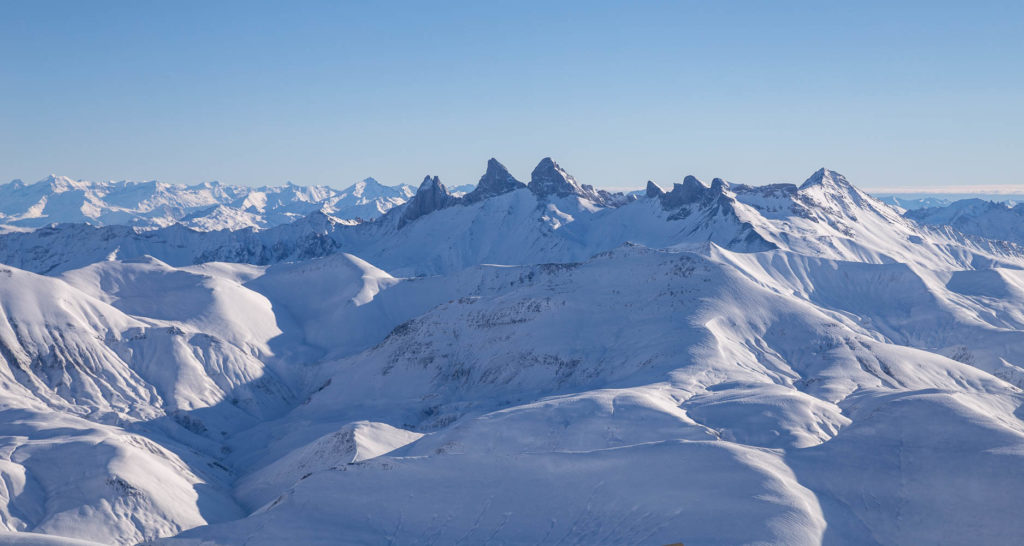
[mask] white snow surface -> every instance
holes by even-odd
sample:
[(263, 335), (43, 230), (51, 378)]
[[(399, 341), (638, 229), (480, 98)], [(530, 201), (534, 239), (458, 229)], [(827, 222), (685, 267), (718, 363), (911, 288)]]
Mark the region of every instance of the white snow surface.
[(317, 211), (345, 220), (372, 219), (406, 202), (415, 191), (410, 185), (385, 186), (370, 177), (341, 190), (326, 186), (300, 186), (290, 183), (283, 186), (248, 187), (209, 182), (189, 186), (152, 181), (122, 181), (96, 182), (77, 180), (62, 176), (51, 175), (36, 183), (26, 184), (19, 180), (0, 185), (0, 226), (7, 229), (39, 227), (55, 223), (87, 223), (93, 225), (129, 225), (147, 229), (164, 227), (178, 223), (200, 231), (258, 229), (288, 223)]
[(558, 182), (564, 170), (555, 163), (542, 184), (513, 188), (467, 204), (456, 196), (402, 224), (400, 207), (372, 222), (346, 223), (318, 213), (280, 227), (235, 232), (68, 225), (0, 236), (0, 339), (0, 531), (4, 543), (339, 544), (1017, 544), (1024, 532), (1024, 370), (1024, 248), (943, 227), (922, 226), (825, 168), (800, 185), (749, 186), (692, 180), (630, 199)]
[(961, 200), (946, 204), (920, 208), (907, 211), (906, 216), (922, 224), (950, 226), (961, 232), (986, 238), (1009, 241), (1024, 245), (1024, 204), (992, 201), (974, 198)]

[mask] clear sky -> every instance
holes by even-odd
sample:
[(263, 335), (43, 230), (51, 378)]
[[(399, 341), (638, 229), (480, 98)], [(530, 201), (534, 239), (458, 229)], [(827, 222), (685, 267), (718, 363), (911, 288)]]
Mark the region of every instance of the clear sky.
[(38, 180), (51, 172), (84, 179), (154, 179), (188, 183), (210, 180), (242, 184), (327, 184), (341, 187), (370, 175), (387, 184), (416, 183), (430, 172), (449, 185), (475, 183), (493, 155), (524, 180), (540, 158), (551, 155), (583, 183), (604, 187), (640, 187), (648, 178), (668, 186), (688, 174), (754, 184), (801, 180), (823, 165), (866, 187), (1021, 183), (1024, 137), (1024, 2), (504, 2), (352, 2), (0, 1), (0, 179)]

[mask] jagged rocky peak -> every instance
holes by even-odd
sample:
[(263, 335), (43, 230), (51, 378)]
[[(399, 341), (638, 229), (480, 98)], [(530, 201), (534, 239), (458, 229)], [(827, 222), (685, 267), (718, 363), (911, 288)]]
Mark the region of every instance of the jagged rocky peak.
[(531, 174), (531, 180), (528, 186), (533, 193), (540, 197), (567, 197), (571, 195), (576, 195), (597, 204), (605, 206), (616, 207), (626, 203), (628, 199), (622, 193), (612, 193), (602, 190), (596, 190), (593, 186), (579, 183), (548, 156), (540, 162)]
[(724, 195), (730, 184), (719, 178), (714, 179), (710, 187), (691, 175), (687, 175), (681, 183), (674, 184), (672, 190), (659, 196), (664, 208), (670, 209), (701, 201), (710, 201), (719, 196)]
[(464, 203), (469, 204), (483, 200), (490, 197), (500, 195), (527, 186), (522, 182), (516, 179), (511, 175), (505, 166), (492, 157), (488, 162), (486, 170), (474, 190), (466, 194), (462, 199)]
[(409, 222), (430, 213), (447, 207), (456, 202), (457, 198), (451, 195), (437, 176), (432, 177), (427, 175), (415, 194), (404, 207), (399, 223), (400, 228)]
[(417, 190), (415, 197), (419, 198), (422, 196), (448, 196), (449, 194), (444, 184), (440, 181), (439, 177), (427, 175), (421, 183)]
[(531, 174), (531, 180), (528, 186), (538, 196), (558, 196), (563, 197), (571, 195), (587, 196), (584, 187), (549, 157), (543, 158)]
[(687, 175), (681, 184), (677, 183), (673, 185), (673, 190), (662, 195), (662, 201), (663, 205), (669, 208), (673, 208), (698, 201), (703, 197), (708, 190), (706, 186), (695, 177), (691, 175)]
[(658, 198), (665, 194), (665, 192), (662, 188), (652, 181), (648, 181), (646, 188), (646, 196), (649, 198)]

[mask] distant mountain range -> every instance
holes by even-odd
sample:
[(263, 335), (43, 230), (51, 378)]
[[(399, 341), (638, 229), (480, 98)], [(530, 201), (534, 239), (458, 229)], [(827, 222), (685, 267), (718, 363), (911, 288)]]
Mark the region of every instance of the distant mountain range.
[[(260, 230), (293, 222), (318, 212), (340, 221), (356, 222), (376, 219), (393, 208), (407, 202), (417, 190), (411, 185), (384, 186), (371, 177), (340, 190), (325, 186), (301, 186), (290, 183), (282, 186), (247, 187), (209, 182), (189, 186), (151, 181), (90, 182), (52, 175), (33, 184), (26, 184), (18, 179), (0, 186), (0, 232), (31, 229), (58, 223), (81, 223), (96, 226), (124, 225), (145, 229), (161, 228), (177, 224), (199, 231), (254, 229)], [(1015, 195), (931, 194), (925, 193), (875, 194), (882, 202), (909, 211), (921, 209), (940, 209), (958, 203), (955, 209), (977, 211), (968, 205), (982, 199), (1014, 205), (1024, 197)], [(1001, 238), (993, 226), (967, 228), (967, 220), (960, 220), (965, 232), (990, 237)], [(934, 211), (927, 214), (907, 214), (917, 220), (931, 224), (939, 223), (945, 216)], [(462, 185), (446, 189), (452, 197), (462, 197), (476, 189), (476, 185)], [(629, 199), (644, 195), (645, 189), (624, 194)], [(1008, 240), (1020, 241), (1015, 235)]]
[(943, 207), (958, 201), (977, 199), (1001, 203), (1016, 204), (1024, 201), (1024, 193), (995, 193), (983, 191), (963, 193), (935, 192), (901, 193), (895, 194), (878, 191), (870, 193), (885, 203), (908, 210), (931, 207)]
[(924, 207), (906, 211), (905, 216), (926, 225), (947, 225), (963, 233), (994, 239), (1024, 244), (1024, 204), (989, 201), (981, 199), (963, 199), (941, 206)]
[(156, 182), (88, 182), (52, 175), (36, 183), (26, 184), (18, 180), (0, 186), (0, 225), (31, 228), (57, 223), (84, 223), (92, 225), (125, 225), (143, 228), (159, 228), (178, 223), (202, 231), (253, 228), (262, 229), (291, 222), (317, 211), (342, 220), (372, 219), (407, 201), (415, 189), (409, 185), (385, 186), (370, 177), (342, 190), (321, 186), (300, 186), (290, 183), (283, 186), (261, 187), (235, 186), (211, 182), (188, 186)]

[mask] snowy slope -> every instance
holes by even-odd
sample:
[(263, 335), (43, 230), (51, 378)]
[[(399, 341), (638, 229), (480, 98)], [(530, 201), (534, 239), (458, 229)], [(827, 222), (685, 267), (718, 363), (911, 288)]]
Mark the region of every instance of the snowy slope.
[[(574, 542), (816, 543), (835, 526), (839, 542), (905, 542), (950, 537), (961, 543), (974, 535), (992, 543), (1008, 543), (1024, 529), (1000, 507), (1024, 500), (1012, 465), (1020, 463), (1024, 425), (1014, 413), (1024, 400), (1019, 388), (975, 366), (920, 349), (894, 344), (846, 311), (857, 299), (826, 285), (816, 304), (800, 292), (801, 282), (843, 262), (806, 263), (800, 255), (769, 253), (754, 264), (712, 246), (710, 254), (658, 252), (627, 246), (579, 265), (489, 269), (510, 282), (489, 284), (399, 327), (379, 346), (326, 367), (333, 380), (285, 418), (235, 440), (241, 445), (264, 444), (286, 454), (249, 472), (243, 494), (254, 504), (270, 497), (282, 468), (303, 445), (323, 445), (331, 432), (310, 444), (299, 432), (314, 424), (381, 421), (427, 435), (382, 457), (314, 469), (245, 520), (187, 532), (183, 536), (231, 544), (238, 536), (258, 545), (296, 537), (312, 542), (336, 535), (355, 543), (385, 539), (403, 543), (473, 541), (544, 543), (554, 538)], [(784, 258), (804, 276), (768, 278), (758, 268)], [(866, 286), (892, 269), (885, 264), (863, 264)], [(958, 497), (949, 475), (986, 484)], [(1016, 343), (1003, 346), (999, 357), (1021, 364)], [(892, 489), (910, 471), (918, 487)], [(905, 448), (916, 457), (903, 465), (892, 462)], [(989, 345), (968, 335), (963, 338), (971, 351)], [(857, 499), (881, 498), (877, 513)], [(962, 462), (928, 456), (929, 446)], [(905, 305), (895, 301), (890, 308), (874, 303), (882, 315)], [(893, 510), (914, 515), (893, 524)], [(939, 316), (939, 303), (919, 314)], [(997, 451), (974, 450), (976, 440)], [(957, 327), (996, 331), (966, 322)]]
[(4, 387), (0, 407), (5, 414), (0, 427), (4, 480), (3, 525), (10, 530), (30, 530), (124, 544), (169, 534), (209, 521), (241, 514), (227, 490), (230, 474), (216, 464), (216, 451), (204, 455), (174, 438), (202, 447), (227, 433), (283, 411), (291, 402), (291, 392), (258, 358), (272, 332), (255, 322), (261, 302), (203, 277), (174, 273), (158, 262), (126, 264), (109, 262), (69, 276), (83, 291), (64, 281), (5, 267), (0, 272), (0, 377)]
[(370, 222), (344, 222), (320, 211), (274, 228), (221, 231), (68, 225), (0, 235), (0, 299), (0, 413), (0, 520), (4, 529), (121, 544), (153, 539), (173, 544), (390, 543), (1015, 544), (1024, 531), (1016, 510), (1024, 496), (1024, 250), (1018, 246), (912, 220), (824, 168), (802, 183), (755, 187), (689, 177), (665, 190), (651, 182), (641, 195), (610, 194), (582, 184), (547, 157), (523, 183), (492, 159), (476, 188), (452, 193), (437, 177), (427, 177), (406, 202)]
[(322, 186), (304, 187), (291, 184), (275, 187), (251, 187), (226, 185), (214, 182), (185, 186), (152, 181), (88, 182), (53, 175), (31, 185), (17, 180), (0, 186), (0, 224), (25, 227), (39, 227), (55, 223), (88, 223), (92, 225), (128, 225), (151, 229), (179, 223), (203, 231), (225, 229), (264, 228), (291, 222), (318, 210), (342, 219), (372, 219), (405, 202), (412, 195), (411, 187), (404, 185), (390, 187), (368, 178), (342, 190)]
[[(1, 410), (0, 441), (2, 486), (0, 490), (0, 520), (5, 529), (74, 537), (104, 543), (134, 544), (142, 540), (176, 533), (197, 525), (240, 517), (244, 512), (235, 504), (225, 484), (225, 476), (210, 459), (186, 452), (179, 455), (151, 440), (118, 427), (100, 424), (65, 413), (39, 408), (23, 408), (6, 403), (12, 394), (8, 391)], [(0, 542), (9, 543), (6, 535), (0, 535)]]

